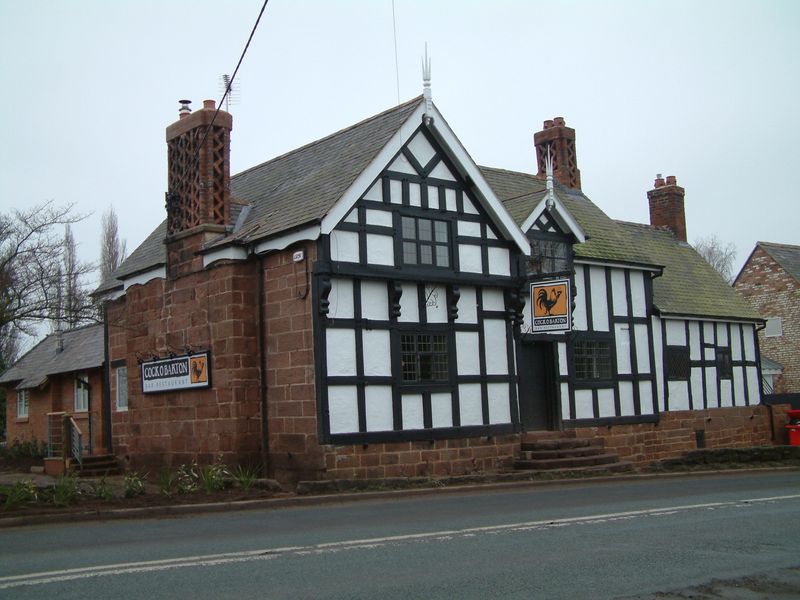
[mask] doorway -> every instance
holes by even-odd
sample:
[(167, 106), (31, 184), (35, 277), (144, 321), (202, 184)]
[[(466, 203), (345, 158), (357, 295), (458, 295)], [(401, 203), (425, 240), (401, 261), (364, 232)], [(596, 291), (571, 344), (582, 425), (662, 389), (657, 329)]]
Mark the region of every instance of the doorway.
[(556, 348), (554, 342), (523, 342), (519, 345), (520, 351), (518, 364), (519, 374), (519, 402), (521, 422), (525, 430), (559, 430), (561, 426), (558, 393), (555, 383), (555, 356)]

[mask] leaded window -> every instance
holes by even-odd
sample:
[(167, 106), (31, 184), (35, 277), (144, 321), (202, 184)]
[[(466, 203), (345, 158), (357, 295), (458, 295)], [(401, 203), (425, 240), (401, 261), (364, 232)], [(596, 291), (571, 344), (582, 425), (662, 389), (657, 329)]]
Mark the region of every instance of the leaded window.
[(87, 373), (78, 373), (75, 378), (74, 401), (74, 412), (84, 412), (88, 411), (89, 405), (89, 385)]
[(690, 376), (690, 369), (689, 348), (685, 346), (666, 346), (666, 373), (667, 379), (678, 380), (688, 380)]
[(27, 418), (29, 413), (29, 392), (27, 389), (17, 390), (17, 418)]
[(407, 265), (427, 265), (439, 267), (450, 267), (448, 222), (444, 221), (404, 216), (401, 222), (401, 227), (403, 263)]
[(611, 344), (609, 340), (584, 339), (575, 341), (573, 348), (573, 357), (575, 377), (581, 380), (612, 379)]
[(530, 273), (534, 275), (541, 275), (559, 273), (571, 271), (570, 250), (570, 244), (563, 241), (553, 240), (531, 239)]
[(403, 333), (401, 337), (401, 352), (402, 382), (407, 383), (422, 383), (447, 381), (449, 377), (449, 362), (447, 336), (443, 334), (417, 333)]
[(717, 348), (716, 355), (716, 364), (718, 377), (722, 379), (732, 379), (732, 367), (731, 352), (729, 348)]

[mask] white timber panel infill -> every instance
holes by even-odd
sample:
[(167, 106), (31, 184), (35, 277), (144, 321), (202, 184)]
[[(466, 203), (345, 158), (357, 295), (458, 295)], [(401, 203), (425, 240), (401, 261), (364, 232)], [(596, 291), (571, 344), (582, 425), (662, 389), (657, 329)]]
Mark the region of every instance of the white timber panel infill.
[(371, 225), (390, 227), (393, 227), (393, 219), (391, 211), (370, 209), (366, 209), (365, 213), (366, 217), (366, 224)]
[(690, 410), (689, 400), (688, 385), (686, 381), (668, 380), (669, 406), (670, 411), (683, 410)]
[(446, 287), (434, 285), (426, 285), (425, 289), (426, 305), (426, 317), (428, 323), (448, 323), (447, 298)]
[(430, 173), (430, 177), (445, 180), (452, 181), (456, 181), (455, 177), (441, 160), (434, 168)]
[(494, 288), (484, 288), (482, 292), (483, 310), (488, 311), (505, 311), (505, 305), (504, 296), (502, 291)]
[(631, 374), (631, 351), (629, 325), (615, 324), (615, 333), (617, 360), (617, 372), (620, 374)]
[(489, 418), (490, 424), (502, 424), (511, 422), (509, 384), (505, 383), (487, 383), (488, 397)]
[[(530, 319), (530, 295), (526, 293), (521, 296), (521, 299), (523, 303), (522, 311), (523, 321), (522, 319), (521, 329), (523, 333), (530, 332), (532, 331), (532, 325)], [(562, 371), (562, 375), (566, 373), (565, 371)]]
[(711, 347), (706, 347), (705, 346), (703, 356), (704, 354), (704, 359), (707, 361), (711, 361), (715, 360), (716, 354), (716, 350), (713, 346)]
[(363, 354), (363, 365), (364, 375), (369, 376), (391, 376), (391, 357), (390, 334), (388, 330), (362, 330)]
[(388, 320), (388, 294), (386, 282), (381, 281), (361, 281), (361, 306), (362, 318), (373, 320)]
[(650, 365), (650, 352), (649, 335), (647, 325), (640, 323), (634, 324), (634, 331), (636, 347), (637, 367), (638, 374), (649, 374), (651, 370)]
[(700, 324), (696, 321), (691, 321), (688, 323), (689, 331), (689, 337), (690, 359), (693, 360), (701, 360), (700, 339)]
[[(735, 394), (737, 400), (736, 405), (743, 406), (745, 405), (745, 370), (734, 366), (733, 371), (732, 384)], [(752, 399), (749, 403), (753, 404)]]
[(568, 403), (569, 393), (569, 385), (565, 382), (560, 384), (561, 407), (562, 413), (562, 420), (567, 420), (571, 419), (569, 401)]
[(417, 284), (409, 283), (404, 283), (402, 286), (402, 294), (400, 298), (401, 313), (398, 319), (399, 322), (414, 323), (419, 323), (419, 307), (417, 291)]
[(665, 406), (664, 389), (664, 371), (663, 364), (664, 342), (662, 334), (662, 322), (660, 318), (656, 317), (652, 317), (651, 321), (652, 325), (654, 357), (656, 368), (656, 375), (657, 404), (654, 408), (654, 412), (658, 412)]
[(347, 223), (358, 223), (358, 210), (356, 209), (352, 209), (347, 215), (344, 219), (343, 221)]
[(705, 343), (710, 344), (714, 344), (714, 339), (715, 323), (706, 321), (703, 324), (703, 335)]
[(359, 428), (358, 417), (357, 394), (356, 386), (328, 386), (328, 403), (330, 415), (330, 431), (332, 434), (357, 432)]
[(588, 267), (590, 279), (592, 320), (593, 324), (593, 330), (606, 332), (609, 331), (609, 318), (608, 311), (609, 309), (607, 299), (605, 272), (604, 268), (596, 267)]
[(569, 371), (568, 367), (567, 356), (567, 346), (565, 342), (559, 342), (557, 345), (559, 374), (563, 375), (567, 375)]
[(369, 233), (366, 234), (367, 250), (367, 260), (370, 264), (375, 265), (394, 266), (394, 240), (392, 236)]
[(431, 406), (432, 428), (453, 427), (452, 408), (452, 397), (450, 393), (431, 393)]
[(657, 410), (653, 402), (652, 384), (648, 381), (642, 381), (638, 382), (640, 394), (640, 406), (641, 414), (653, 414), (657, 412)]
[(407, 146), (410, 151), (419, 163), (423, 166), (427, 165), (430, 160), (435, 156), (436, 152), (433, 147), (422, 133), (418, 132), (409, 142)]
[(479, 425), (483, 425), (482, 398), (481, 385), (476, 383), (474, 384), (460, 384), (458, 388), (459, 390), (459, 398), (460, 420), (462, 426)]
[(738, 324), (733, 324), (731, 331), (731, 356), (733, 361), (738, 361), (742, 360), (742, 349), (741, 336), (742, 326)]
[(685, 328), (683, 321), (670, 320), (666, 320), (666, 345), (682, 346), (686, 346), (687, 342)]
[(717, 371), (716, 367), (705, 367), (706, 383), (706, 394), (707, 404), (709, 408), (715, 408), (719, 407), (719, 401), (717, 387)]
[(575, 391), (575, 419), (591, 419), (595, 417), (593, 407), (593, 399), (591, 390), (582, 389)]
[(599, 418), (610, 417), (618, 416), (616, 414), (613, 389), (603, 388), (604, 389), (597, 389)]
[(459, 220), (457, 224), (457, 231), (459, 236), (466, 237), (472, 237), (481, 238), (481, 225), (479, 222)]
[(635, 416), (634, 391), (634, 383), (630, 381), (620, 381), (618, 385), (620, 401), (620, 416)]
[(353, 281), (349, 279), (331, 278), (331, 291), (329, 295), (329, 318), (334, 319), (350, 319), (354, 318), (354, 308)]
[(644, 282), (644, 274), (642, 271), (630, 270), (631, 298), (633, 317), (647, 317), (647, 306)]
[(364, 199), (379, 202), (383, 202), (382, 181), (383, 180), (379, 180), (371, 186), (367, 192), (363, 197)]
[(731, 379), (722, 379), (720, 383), (720, 407), (729, 407), (734, 406), (733, 398), (732, 381)]
[(473, 287), (462, 287), (460, 290), (460, 297), (457, 305), (458, 311), (458, 322), (468, 324), (478, 324), (477, 311), (477, 290)]
[(393, 427), (392, 390), (391, 386), (376, 386), (374, 385), (365, 387), (365, 404), (366, 426), (368, 431), (391, 431)]
[(414, 183), (409, 183), (409, 202), (410, 206), (417, 207), (421, 207), (421, 189), (420, 184)]
[(485, 354), (486, 374), (491, 375), (508, 375), (508, 365), (506, 343), (506, 325), (505, 321), (497, 319), (486, 319), (484, 322), (484, 335), (486, 355)]
[[(463, 209), (466, 214), (471, 214), (475, 215), (480, 213), (478, 210), (470, 199), (466, 196), (464, 196), (463, 201)], [(489, 233), (491, 235), (487, 236), (491, 238), (494, 236), (493, 235), (490, 230)]]
[(716, 323), (717, 335), (717, 347), (729, 347), (728, 328), (726, 323)]
[(446, 210), (452, 212), (457, 212), (456, 194), (456, 190), (452, 188), (448, 187), (445, 190), (445, 202)]
[(349, 262), (358, 263), (360, 259), (359, 246), (359, 236), (357, 232), (333, 230), (330, 235), (331, 257), (332, 260), (342, 262)]
[(625, 277), (625, 272), (620, 269), (611, 269), (612, 294), (613, 316), (627, 316), (628, 312)]
[(573, 312), (573, 321), (574, 329), (583, 331), (587, 330), (587, 325), (586, 306), (584, 286), (579, 283), (584, 281), (583, 271), (585, 267), (576, 264), (575, 269), (576, 294), (575, 301), (575, 308)]
[(326, 337), (327, 371), (328, 376), (356, 376), (356, 362), (355, 331), (352, 329), (328, 329)]
[(457, 365), (458, 375), (480, 375), (479, 336), (478, 332), (462, 332), (456, 332), (456, 345)]
[(747, 386), (749, 398), (749, 405), (755, 405), (760, 403), (760, 389), (757, 368), (754, 366), (749, 366), (746, 368), (747, 376)]
[(416, 169), (414, 168), (405, 156), (401, 152), (397, 157), (391, 164), (388, 169), (392, 171), (409, 174), (416, 175), (417, 173)]
[(744, 341), (744, 356), (746, 361), (755, 361), (756, 359), (754, 335), (754, 329), (752, 325), (746, 324), (747, 325), (742, 325)]
[(423, 402), (423, 398), (421, 394), (403, 394), (401, 398), (402, 408), (402, 413), (403, 429), (407, 430), (412, 429), (424, 429)]
[(481, 246), (470, 244), (458, 244), (460, 270), (463, 272), (472, 273), (483, 273)]
[(511, 272), (510, 269), (510, 254), (508, 250), (509, 249), (497, 247), (488, 247), (488, 270), (491, 275), (509, 276)]
[(438, 187), (430, 185), (428, 187), (428, 201), (429, 209), (434, 210), (440, 209), (438, 193)]
[(390, 203), (400, 205), (402, 204), (402, 183), (400, 180), (392, 179), (389, 185)]
[[(702, 374), (702, 369), (698, 368), (692, 368), (690, 371), (690, 381), (691, 391), (694, 407), (696, 409), (703, 409), (703, 397), (704, 392)], [(672, 406), (671, 397), (670, 400), (670, 409), (675, 410)]]

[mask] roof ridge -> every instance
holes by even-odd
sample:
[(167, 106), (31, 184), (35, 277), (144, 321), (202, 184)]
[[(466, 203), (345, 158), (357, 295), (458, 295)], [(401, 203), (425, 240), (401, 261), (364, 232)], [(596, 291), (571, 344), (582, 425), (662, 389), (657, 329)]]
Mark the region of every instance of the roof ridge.
[(765, 246), (769, 246), (789, 249), (796, 250), (800, 251), (800, 245), (795, 245), (775, 242), (771, 242), (757, 241), (757, 245)]
[(544, 178), (538, 176), (538, 175), (515, 170), (507, 169), (496, 167), (492, 167), (484, 165), (478, 165), (478, 169), (483, 169), (523, 176), (540, 181), (544, 181)]
[(332, 138), (364, 125), (370, 122), (383, 117), (393, 112), (401, 110), (418, 103), (424, 98), (421, 94), (415, 98), (371, 116), (345, 128), (336, 131), (316, 140), (307, 143), (268, 160), (248, 168), (231, 176), (232, 180), (271, 163), (277, 161), (324, 142)]

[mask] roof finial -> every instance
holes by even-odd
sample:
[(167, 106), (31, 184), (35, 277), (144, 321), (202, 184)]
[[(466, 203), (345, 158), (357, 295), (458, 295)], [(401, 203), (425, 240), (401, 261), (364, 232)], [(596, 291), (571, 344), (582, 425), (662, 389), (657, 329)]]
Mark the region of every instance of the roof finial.
[(546, 177), (546, 206), (549, 211), (554, 207), (555, 203), (553, 175), (553, 162), (550, 150), (550, 145), (548, 142), (547, 147), (547, 153), (545, 157)]
[(426, 124), (429, 125), (432, 121), (432, 111), (431, 76), (431, 62), (427, 50), (427, 41), (425, 44), (425, 54), (422, 61), (423, 83), (423, 96), (425, 100), (425, 110), (424, 119)]

